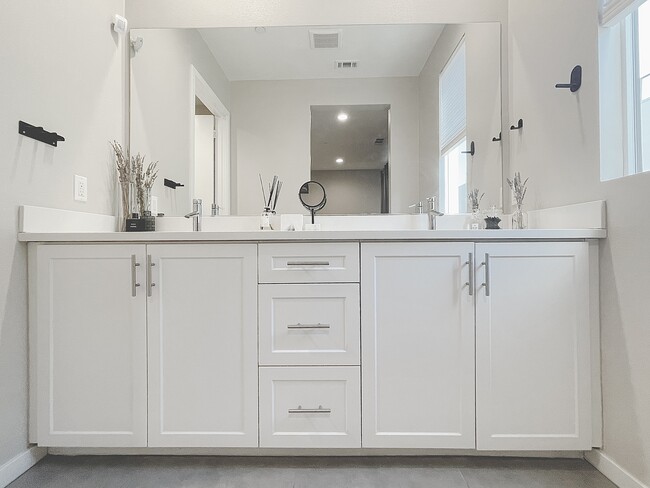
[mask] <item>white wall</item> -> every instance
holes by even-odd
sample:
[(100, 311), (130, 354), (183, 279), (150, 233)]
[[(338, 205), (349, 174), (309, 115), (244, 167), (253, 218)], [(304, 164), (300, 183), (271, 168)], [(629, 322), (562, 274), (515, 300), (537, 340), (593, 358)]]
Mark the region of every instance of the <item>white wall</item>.
[(324, 215), (365, 214), (376, 214), (381, 213), (381, 170), (328, 170), (326, 171), (312, 171), (311, 178), (321, 183), (325, 189), (328, 201), (326, 206), (318, 213)]
[[(191, 95), (191, 66), (193, 65), (226, 107), (230, 107), (230, 83), (198, 32), (193, 29), (155, 29), (143, 30), (139, 29), (131, 32), (132, 37), (141, 36), (144, 41), (142, 48), (131, 59), (131, 152), (146, 154), (148, 161), (159, 161), (159, 173), (151, 194), (158, 197), (158, 211), (170, 216), (184, 215), (190, 211), (193, 185), (191, 172), (194, 137), (190, 127), (194, 117), (194, 99)], [(186, 185), (173, 190), (163, 186), (164, 177)]]
[(235, 212), (240, 215), (253, 215), (262, 212), (262, 202), (258, 173), (267, 181), (276, 173), (284, 183), (278, 204), (278, 213), (302, 213), (303, 208), (298, 199), (298, 188), (310, 178), (310, 147), (311, 105), (387, 104), (391, 106), (390, 141), (391, 149), (390, 172), (390, 187), (391, 213), (409, 213), (408, 206), (418, 200), (418, 82), (416, 77), (399, 78), (348, 79), (232, 82), (231, 87), (231, 145), (237, 205)]
[(439, 76), (464, 35), (466, 48), (467, 98), (467, 135), (468, 145), (473, 140), (476, 144), (476, 155), (467, 159), (470, 174), (469, 189), (478, 188), (486, 194), (481, 206), (487, 208), (493, 205), (501, 206), (502, 155), (501, 144), (492, 142), (492, 138), (498, 135), (501, 130), (501, 31), (499, 23), (480, 23), (447, 25), (435, 45), (419, 77), (420, 119), (420, 164), (419, 193), (421, 202), (433, 195), (439, 195)]
[[(523, 117), (525, 125), (523, 132), (510, 133), (512, 171), (521, 171), (523, 176), (530, 176), (530, 189), (525, 203), (528, 208), (541, 208), (599, 199), (607, 199), (608, 237), (600, 246), (602, 364), (604, 421), (604, 453), (643, 482), (650, 485), (650, 349), (650, 258), (650, 229), (647, 216), (650, 173), (601, 182), (599, 177), (598, 16), (597, 0), (527, 0), (510, 0), (510, 61), (511, 121)], [(555, 83), (568, 82), (570, 71), (576, 63), (583, 65), (583, 86), (576, 94), (554, 88)]]
[[(0, 198), (0, 465), (27, 449), (27, 294), (26, 245), (16, 242), (18, 205), (27, 204), (114, 215), (114, 177), (109, 140), (124, 140), (126, 118), (124, 91), (125, 70), (124, 41), (111, 31), (112, 15), (124, 12), (124, 0), (60, 0), (56, 2), (0, 0), (0, 58), (2, 62), (0, 81), (0, 141), (2, 190)], [(17, 129), (19, 119), (62, 134), (67, 139), (55, 148), (19, 135)], [(73, 201), (73, 179), (75, 173), (88, 177), (88, 203)]]

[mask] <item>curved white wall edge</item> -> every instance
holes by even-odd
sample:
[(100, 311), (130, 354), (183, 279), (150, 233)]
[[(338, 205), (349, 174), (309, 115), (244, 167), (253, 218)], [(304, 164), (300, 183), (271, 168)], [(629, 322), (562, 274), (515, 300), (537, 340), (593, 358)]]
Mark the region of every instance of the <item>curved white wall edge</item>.
[(584, 458), (606, 477), (620, 488), (650, 488), (650, 487), (639, 480), (608, 456), (600, 450), (595, 449), (584, 453)]
[(0, 488), (4, 488), (28, 470), (44, 457), (47, 455), (47, 449), (40, 447), (32, 447), (11, 459), (0, 467)]

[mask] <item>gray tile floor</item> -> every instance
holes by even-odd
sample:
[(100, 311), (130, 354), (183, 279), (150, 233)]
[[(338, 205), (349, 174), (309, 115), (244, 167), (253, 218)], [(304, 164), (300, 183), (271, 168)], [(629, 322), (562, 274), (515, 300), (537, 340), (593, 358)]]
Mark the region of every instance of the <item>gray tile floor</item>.
[(8, 487), (13, 488), (68, 488), (81, 487), (104, 488), (257, 488), (363, 488), (367, 487), (488, 488), (614, 488), (616, 487), (585, 461), (576, 459), (479, 458), (467, 457), (416, 457), (312, 458), (224, 457), (120, 456), (48, 456)]

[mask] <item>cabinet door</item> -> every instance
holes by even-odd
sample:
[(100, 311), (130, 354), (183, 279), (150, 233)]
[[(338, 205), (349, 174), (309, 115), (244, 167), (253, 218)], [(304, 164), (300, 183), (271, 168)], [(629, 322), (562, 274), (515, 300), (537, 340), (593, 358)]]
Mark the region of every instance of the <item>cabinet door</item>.
[(40, 446), (109, 447), (132, 447), (147, 446), (146, 418), (147, 393), (146, 376), (146, 304), (143, 287), (135, 284), (144, 284), (144, 245), (39, 245), (35, 253), (36, 264), (35, 283), (31, 284), (32, 298), (36, 305), (32, 309), (31, 325), (37, 328), (37, 344), (33, 367), (37, 368), (37, 441)]
[(469, 262), (474, 246), (470, 243), (371, 243), (362, 245), (362, 395), (363, 447), (448, 448), (471, 448), (475, 447), (474, 418), (474, 301), (471, 295)]
[(477, 449), (498, 450), (585, 450), (591, 448), (589, 310), (588, 243), (515, 243), (477, 245), (477, 403)]
[(256, 245), (204, 244), (148, 245), (152, 284), (149, 288), (148, 316), (149, 370), (149, 446), (230, 447), (257, 447), (257, 268)]

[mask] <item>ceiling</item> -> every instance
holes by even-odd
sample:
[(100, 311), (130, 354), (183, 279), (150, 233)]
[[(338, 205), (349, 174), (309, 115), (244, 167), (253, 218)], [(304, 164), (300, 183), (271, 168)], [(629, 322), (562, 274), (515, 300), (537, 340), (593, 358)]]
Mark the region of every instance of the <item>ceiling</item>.
[[(445, 24), (410, 24), (406, 25), (368, 25), (321, 27), (306, 27), (224, 28), (198, 29), (201, 35), (230, 81), (257, 80), (281, 80), (343, 78), (394, 77), (418, 76), (443, 29)], [(340, 48), (311, 48), (310, 30), (335, 30), (340, 32)], [(358, 61), (358, 68), (336, 69), (336, 62), (349, 60)]]
[[(381, 170), (389, 159), (389, 105), (341, 105), (337, 106), (311, 106), (312, 119), (311, 130), (311, 170)], [(340, 112), (348, 114), (348, 119), (342, 123), (337, 117)], [(384, 138), (384, 144), (375, 144), (376, 138)], [(344, 164), (336, 164), (336, 158), (344, 158)]]

